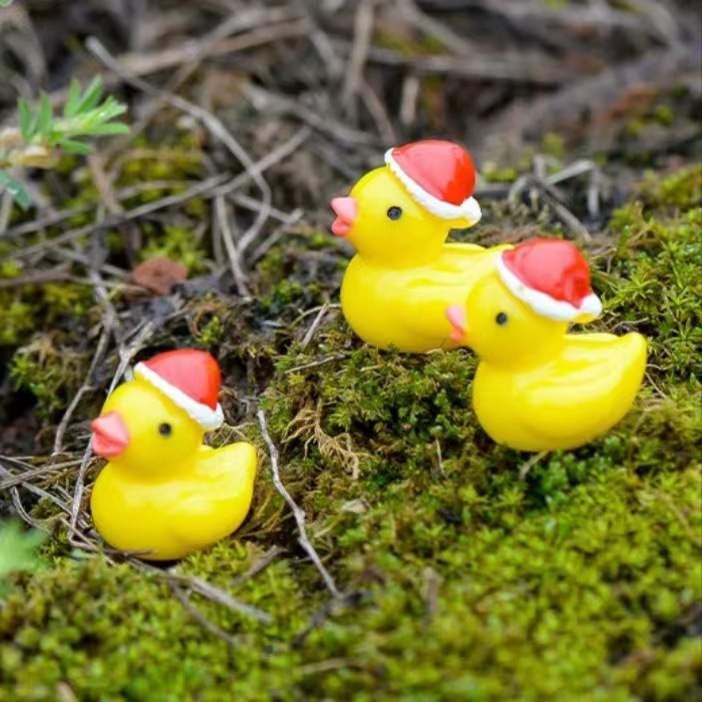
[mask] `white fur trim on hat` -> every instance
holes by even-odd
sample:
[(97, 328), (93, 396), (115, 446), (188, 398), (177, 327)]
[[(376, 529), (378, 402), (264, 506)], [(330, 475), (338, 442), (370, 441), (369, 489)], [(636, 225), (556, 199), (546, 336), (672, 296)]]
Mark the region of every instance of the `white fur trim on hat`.
[(496, 264), (498, 273), (502, 281), (513, 294), (539, 314), (560, 321), (572, 321), (584, 313), (597, 317), (602, 313), (602, 304), (598, 296), (592, 293), (585, 297), (578, 308), (566, 301), (557, 300), (545, 293), (528, 287), (508, 269), (503, 260), (503, 253), (497, 256)]
[(443, 219), (467, 219), (471, 226), (479, 222), (482, 215), (480, 206), (475, 198), (470, 197), (463, 201), (459, 206), (440, 200), (425, 190), (402, 170), (392, 154), (393, 149), (389, 149), (385, 155), (385, 161), (391, 171), (401, 182), (416, 202), (424, 207), (435, 215)]
[(219, 402), (214, 410), (202, 403), (198, 402), (181, 390), (165, 380), (159, 375), (142, 363), (138, 363), (134, 368), (134, 375), (141, 377), (171, 400), (176, 406), (185, 411), (188, 416), (206, 430), (213, 430), (221, 426), (224, 420), (222, 408)]

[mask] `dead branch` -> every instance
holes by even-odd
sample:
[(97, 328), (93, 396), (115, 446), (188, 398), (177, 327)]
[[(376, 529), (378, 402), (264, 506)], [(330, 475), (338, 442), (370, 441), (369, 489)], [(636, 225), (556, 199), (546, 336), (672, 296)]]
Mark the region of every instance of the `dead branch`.
[(310, 558), (320, 574), (330, 592), (334, 598), (339, 598), (343, 595), (338, 589), (332, 577), (323, 564), (318, 554), (312, 545), (308, 537), (305, 526), (305, 513), (295, 502), (288, 492), (281, 480), (279, 465), (279, 453), (269, 434), (265, 414), (260, 408), (257, 412), (257, 416), (262, 435), (269, 452), (272, 477), (276, 489), (288, 505), (292, 512), (298, 528), (299, 535), (298, 539), (300, 544)]

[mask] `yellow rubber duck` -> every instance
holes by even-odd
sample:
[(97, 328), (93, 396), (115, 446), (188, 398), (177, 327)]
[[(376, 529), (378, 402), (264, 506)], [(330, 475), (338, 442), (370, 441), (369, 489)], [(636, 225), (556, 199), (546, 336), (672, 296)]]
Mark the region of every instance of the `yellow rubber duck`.
[(182, 349), (163, 353), (135, 366), (132, 379), (118, 387), (107, 400), (99, 417), (92, 422), (92, 447), (95, 453), (110, 460), (98, 477), (92, 492), (91, 509), (96, 529), (111, 546), (134, 554), (145, 560), (165, 560), (178, 559), (209, 546), (236, 530), (247, 515), (252, 499), (257, 460), (255, 448), (250, 443), (240, 442), (217, 449), (202, 445), (204, 433), (221, 425), (223, 417), (217, 398), (221, 382), (219, 366), (209, 353), (192, 349)]
[(632, 405), (643, 378), (646, 359), (646, 341), (640, 334), (630, 333), (620, 337), (604, 333), (567, 335), (568, 323), (575, 321), (587, 321), (601, 314), (601, 303), (591, 289), (588, 266), (580, 251), (570, 242), (536, 239), (501, 253), (496, 262), (496, 275), (487, 276), (472, 288), (464, 304), (449, 307), (446, 313), (454, 328), (454, 337), (470, 346), (481, 358), (473, 384), (473, 404), (478, 420), (493, 440), (514, 449), (533, 452), (576, 448), (605, 433), (624, 417)]
[(391, 149), (385, 155), (385, 165), (366, 174), (353, 187), (349, 196), (336, 198), (330, 203), (337, 217), (332, 226), (332, 233), (349, 241), (357, 252), (347, 267), (341, 288), (341, 302), (344, 315), (354, 332), (368, 344), (385, 349), (392, 347), (409, 352), (423, 352), (457, 345), (450, 339), (451, 327), (445, 316), (446, 306), (464, 295), (474, 281), (492, 268), (497, 253), (505, 247), (485, 248), (475, 245), (446, 242), (450, 229), (471, 227), (481, 219), (480, 207), (472, 195), (475, 183), (475, 171), (469, 154), (460, 145), (440, 140), (424, 140)]

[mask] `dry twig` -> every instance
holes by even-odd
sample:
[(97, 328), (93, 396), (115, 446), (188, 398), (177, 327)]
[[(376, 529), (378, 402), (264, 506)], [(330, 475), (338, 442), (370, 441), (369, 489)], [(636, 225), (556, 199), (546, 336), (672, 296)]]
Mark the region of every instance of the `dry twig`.
[(323, 564), (318, 554), (312, 545), (308, 537), (305, 526), (305, 513), (295, 502), (288, 492), (281, 480), (279, 465), (279, 453), (269, 434), (265, 414), (260, 408), (257, 413), (257, 417), (263, 438), (269, 452), (272, 477), (276, 489), (288, 505), (292, 512), (298, 528), (299, 535), (298, 539), (300, 544), (312, 561), (334, 598), (342, 598), (342, 593), (338, 589), (332, 577)]
[(219, 119), (209, 111), (188, 101), (181, 97), (156, 88), (125, 70), (121, 64), (112, 56), (98, 39), (91, 37), (86, 42), (86, 46), (92, 54), (124, 80), (147, 94), (163, 99), (167, 103), (176, 108), (185, 112), (202, 123), (212, 136), (219, 140), (243, 166), (253, 182), (257, 185), (261, 193), (264, 206), (247, 232), (248, 236), (254, 239), (267, 218), (267, 210), (271, 205), (272, 194), (269, 186), (247, 151), (243, 148)]
[(346, 76), (341, 91), (341, 103), (348, 113), (352, 113), (352, 109), (355, 105), (355, 98), (362, 81), (364, 67), (371, 44), (374, 20), (374, 0), (360, 0), (356, 12), (354, 24), (354, 35), (352, 47), (346, 70)]
[(198, 624), (211, 633), (224, 641), (234, 647), (238, 646), (238, 642), (235, 638), (213, 623), (196, 607), (192, 603), (186, 592), (185, 592), (172, 581), (169, 581), (169, 586), (177, 599), (188, 613)]
[(239, 587), (265, 569), (280, 555), (284, 553), (284, 549), (276, 545), (274, 545), (265, 552), (262, 557), (252, 564), (250, 568), (243, 574), (235, 579), (231, 585), (232, 589)]
[(79, 389), (75, 394), (65, 412), (56, 430), (52, 456), (58, 456), (62, 451), (63, 438), (69, 423), (83, 396), (92, 389), (91, 380), (94, 372), (98, 365), (103, 362), (108, 346), (110, 337), (114, 331), (114, 323), (112, 315), (108, 315), (101, 334), (94, 354), (85, 378)]
[(228, 214), (225, 200), (223, 196), (217, 196), (215, 199), (215, 214), (217, 226), (216, 228), (224, 244), (236, 288), (238, 293), (242, 298), (246, 298), (250, 297), (250, 291), (246, 284), (247, 277), (242, 267), (240, 252), (233, 235), (231, 220)]

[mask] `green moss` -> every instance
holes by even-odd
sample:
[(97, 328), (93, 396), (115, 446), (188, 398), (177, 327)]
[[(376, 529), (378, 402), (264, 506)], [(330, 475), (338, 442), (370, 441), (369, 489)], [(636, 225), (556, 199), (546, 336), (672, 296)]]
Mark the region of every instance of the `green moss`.
[(434, 35), (413, 33), (408, 35), (406, 31), (400, 33), (382, 28), (375, 31), (374, 44), (387, 49), (391, 49), (405, 56), (411, 57), (422, 56), (440, 55), (446, 52), (446, 48), (442, 41)]
[(667, 127), (672, 125), (674, 121), (674, 115), (673, 111), (669, 105), (658, 105), (652, 112), (652, 116), (655, 121), (662, 125)]
[(32, 313), (32, 309), (29, 304), (20, 300), (10, 298), (0, 308), (0, 345), (9, 346), (13, 346), (19, 343), (24, 338), (29, 335), (33, 328)]
[(171, 225), (164, 225), (162, 233), (154, 233), (140, 253), (141, 260), (156, 256), (166, 257), (181, 262), (186, 265), (190, 274), (204, 271), (204, 261), (203, 250), (194, 237), (192, 230), (182, 227)]
[(268, 319), (276, 319), (278, 327), (295, 321), (304, 311), (324, 304), (329, 298), (329, 291), (321, 281), (325, 279), (326, 285), (340, 279), (340, 259), (329, 237), (315, 236), (311, 237), (291, 237), (282, 245), (276, 246), (268, 252), (258, 265), (258, 275), (254, 285), (257, 291), (256, 315)]
[(224, 328), (221, 317), (215, 314), (208, 315), (207, 320), (200, 324), (195, 335), (198, 340), (204, 347), (209, 348), (218, 345), (223, 340), (224, 334)]
[[(699, 274), (702, 264), (702, 208), (693, 205), (699, 198), (696, 181), (691, 172), (672, 176), (655, 187), (649, 182), (643, 192), (649, 203), (649, 207), (637, 200), (614, 213), (610, 229), (617, 238), (616, 251), (609, 263), (610, 274), (600, 277), (607, 296), (607, 308), (611, 318), (633, 326), (651, 339), (651, 373), (665, 386), (676, 380), (689, 380), (702, 377), (702, 363), (699, 352), (702, 341), (702, 310), (699, 304), (702, 294), (702, 279)], [(683, 211), (672, 216), (666, 213), (668, 206), (680, 207), (681, 201), (689, 204)]]
[[(633, 202), (614, 213), (602, 255), (595, 257), (595, 286), (603, 295), (607, 312), (599, 327), (620, 333), (634, 327), (650, 337), (651, 355), (648, 379), (629, 415), (606, 436), (579, 450), (531, 457), (494, 445), (477, 425), (469, 400), (476, 359), (466, 351), (415, 356), (375, 351), (354, 340), (341, 316), (332, 309), (305, 348), (299, 342), (314, 317), (301, 314), (336, 297), (340, 257), (303, 239), (269, 251), (250, 283), (262, 295), (258, 303), (229, 309), (223, 301), (210, 298), (190, 315), (188, 333), (201, 345), (217, 344), (229, 387), (256, 388), (259, 376), (269, 382), (263, 402), (272, 435), (281, 452), (281, 478), (306, 513), (310, 536), (337, 583), (354, 597), (319, 616), (329, 597), (317, 572), (299, 549), (293, 522), (263, 464), (250, 517), (238, 535), (180, 563), (179, 572), (199, 576), (272, 615), (265, 625), (194, 595), (192, 601), (210, 621), (235, 638), (230, 648), (190, 616), (161, 577), (99, 560), (73, 561), (64, 536), (55, 537), (45, 555), (55, 561), (48, 571), (14, 576), (0, 614), (0, 700), (54, 700), (64, 685), (80, 700), (400, 700), (407, 701), (480, 700), (658, 702), (694, 699), (702, 693), (699, 603), (702, 596), (702, 522), (699, 447), (702, 441), (699, 375), (700, 203), (693, 177), (680, 172), (662, 181), (647, 180)], [(236, 581), (273, 543), (287, 549), (271, 565), (239, 586)], [(213, 437), (215, 445), (230, 440), (240, 431), (264, 447), (251, 419), (235, 429), (225, 427)], [(36, 353), (28, 357), (23, 376), (53, 379)]]
[(37, 401), (37, 415), (43, 419), (49, 419), (58, 410), (66, 407), (84, 379), (90, 359), (90, 354), (57, 345), (55, 340), (48, 336), (38, 336), (32, 343), (22, 347), (13, 355), (10, 367), (10, 374), (17, 388), (24, 388), (32, 392)]
[(557, 159), (563, 159), (566, 155), (566, 140), (560, 135), (553, 132), (549, 132), (544, 137), (542, 141), (542, 147), (543, 153)]
[(518, 171), (514, 168), (502, 168), (492, 162), (486, 162), (481, 170), (481, 174), (487, 182), (504, 183), (513, 183), (518, 176)]
[[(91, 287), (80, 283), (45, 283), (22, 285), (4, 290), (0, 288), (0, 345), (11, 346), (18, 346), (29, 341), (33, 333), (47, 333), (69, 327), (86, 314), (94, 304)], [(0, 272), (0, 278), (10, 279), (17, 278), (24, 273), (24, 269), (16, 262), (8, 261)]]
[[(214, 689), (242, 690), (240, 699), (254, 699), (257, 685), (266, 685), (259, 672), (247, 683), (245, 673), (254, 663), (258, 665), (267, 634), (254, 635), (251, 622), (238, 615), (215, 612), (218, 623), (242, 642), (238, 652), (219, 639), (207, 635), (173, 598), (167, 585), (160, 578), (136, 573), (127, 566), (110, 567), (99, 561), (75, 565), (68, 560), (51, 571), (36, 575), (26, 596), (10, 596), (0, 614), (3, 636), (2, 655), (3, 679), (13, 684), (0, 693), (0, 700), (55, 700), (58, 686), (66, 683), (81, 700), (182, 700), (209, 689), (200, 699), (217, 700)], [(292, 601), (296, 584), (282, 561), (256, 582), (256, 593), (242, 592), (249, 602), (264, 607)], [(241, 572), (248, 562), (247, 552), (220, 548), (220, 557), (227, 556), (230, 566), (219, 573), (222, 579)], [(289, 621), (278, 617), (278, 626), (301, 624), (300, 615), (290, 608)], [(192, 602), (206, 614), (212, 609), (198, 598)], [(14, 645), (8, 646), (8, 636), (13, 638)]]
[(22, 269), (20, 265), (17, 261), (9, 260), (0, 261), (0, 279), (13, 279), (18, 278), (21, 274)]
[(646, 205), (650, 208), (665, 208), (669, 210), (674, 208), (688, 210), (702, 206), (702, 166), (696, 165), (682, 168), (665, 178), (661, 178), (650, 172), (641, 185), (640, 191), (641, 197)]
[[(353, 654), (365, 662), (363, 699), (372, 699), (374, 685), (381, 685), (388, 697), (403, 694), (409, 699), (630, 699), (617, 664), (650, 644), (656, 633), (683, 613), (691, 611), (699, 594), (699, 567), (694, 564), (694, 544), (678, 547), (677, 537), (686, 542), (685, 529), (657, 497), (655, 483), (641, 483), (624, 469), (611, 471), (574, 490), (560, 509), (529, 514), (509, 525), (499, 524), (499, 518), (479, 527), (467, 519), (446, 539), (431, 538), (430, 553), (424, 554), (397, 539), (397, 530), (410, 531), (413, 542), (424, 514), (413, 514), (411, 505), (379, 510), (358, 519), (372, 527), (365, 535), (363, 553), (354, 559), (358, 578), (372, 571), (375, 581), (376, 610), (366, 618), (354, 613), (332, 627), (346, 643), (342, 653), (349, 656), (348, 639), (353, 640)], [(692, 510), (699, 478), (690, 471), (665, 485)], [(681, 698), (695, 688), (695, 656), (687, 655), (685, 675), (665, 679)], [(427, 592), (430, 569), (439, 575), (437, 611), (431, 615)], [(677, 546), (668, 549), (656, 537), (657, 530), (668, 530)], [(335, 634), (326, 630), (318, 635), (321, 642), (330, 640)], [(371, 673), (376, 667), (384, 670), (379, 680)]]
[[(275, 623), (267, 627), (196, 599), (203, 612), (240, 642), (235, 650), (202, 631), (159, 581), (123, 566), (113, 568), (96, 561), (80, 564), (67, 562), (46, 573), (20, 579), (0, 615), (3, 672), (9, 699), (52, 700), (57, 684), (66, 682), (80, 699), (184, 699), (200, 693), (205, 700), (236, 692), (237, 699), (258, 700), (277, 693), (284, 699), (336, 699), (353, 691), (355, 699), (519, 699), (530, 700), (629, 699), (633, 689), (643, 699), (693, 699), (700, 652), (679, 628), (690, 617), (700, 596), (698, 472), (691, 469), (646, 478), (603, 461), (555, 507), (528, 508), (531, 486), (512, 482), (489, 507), (459, 473), (431, 481), (444, 490), (461, 491), (462, 511), (450, 520), (430, 510), (404, 482), (382, 496), (375, 492), (365, 512), (349, 511), (328, 519), (337, 578), (367, 594), (352, 608), (337, 614), (299, 649), (288, 645), (324, 598), (308, 567), (281, 560), (234, 594), (274, 615)], [(186, 562), (183, 567), (225, 588), (260, 555), (254, 548), (225, 543)]]
[[(58, 409), (65, 408), (71, 397), (83, 381), (91, 355), (82, 341), (76, 351), (74, 335), (80, 325), (98, 321), (100, 312), (95, 307), (92, 288), (86, 284), (63, 282), (58, 283), (29, 284), (0, 290), (0, 346), (12, 349), (9, 371), (15, 388), (29, 390), (37, 399), (37, 414), (43, 419), (49, 419)], [(0, 278), (12, 279), (24, 274), (24, 268), (9, 260), (0, 271)]]

